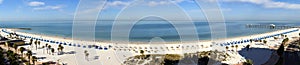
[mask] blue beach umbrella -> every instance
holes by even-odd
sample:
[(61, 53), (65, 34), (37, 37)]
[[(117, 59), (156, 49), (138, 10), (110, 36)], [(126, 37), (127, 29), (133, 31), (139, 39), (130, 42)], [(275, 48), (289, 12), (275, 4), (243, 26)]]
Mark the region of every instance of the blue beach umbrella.
[(109, 48), (104, 47), (104, 50), (107, 50)]
[(101, 51), (103, 49), (100, 45), (99, 48)]
[(230, 45), (229, 41), (228, 43), (227, 41), (227, 45)]
[(98, 49), (99, 46), (95, 46), (95, 49)]

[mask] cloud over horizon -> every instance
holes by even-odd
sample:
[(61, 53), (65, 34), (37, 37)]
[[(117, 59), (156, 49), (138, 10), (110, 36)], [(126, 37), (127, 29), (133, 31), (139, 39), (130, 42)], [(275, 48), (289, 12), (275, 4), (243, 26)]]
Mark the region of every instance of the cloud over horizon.
[(257, 4), (262, 6), (266, 8), (277, 8), (292, 9), (300, 9), (300, 4), (296, 4), (284, 2), (279, 2), (272, 0), (223, 0), (223, 2), (241, 2), (248, 3)]
[(64, 7), (61, 5), (54, 5), (56, 6), (51, 6), (39, 7), (33, 8), (33, 10), (59, 10)]
[(29, 2), (28, 5), (31, 6), (42, 6), (46, 4), (44, 2), (32, 1), (33, 2)]

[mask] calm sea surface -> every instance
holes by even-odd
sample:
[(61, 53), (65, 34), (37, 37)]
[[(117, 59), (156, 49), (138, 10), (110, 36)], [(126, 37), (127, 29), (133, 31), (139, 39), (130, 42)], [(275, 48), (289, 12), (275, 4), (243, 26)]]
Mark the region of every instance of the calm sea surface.
[[(146, 42), (151, 39), (155, 37), (159, 37), (165, 40), (166, 41), (177, 41), (179, 40), (179, 36), (176, 30), (173, 25), (166, 21), (139, 21), (132, 29), (130, 33), (130, 40), (133, 41)], [(72, 36), (72, 21), (8, 21), (4, 22), (0, 22), (0, 27), (17, 28), (30, 28), (33, 30), (19, 30), (22, 32), (50, 35), (71, 38)], [(228, 38), (247, 35), (251, 35), (253, 34), (269, 32), (279, 30), (277, 29), (257, 28), (246, 28), (245, 25), (248, 24), (263, 24), (270, 25), (268, 24), (283, 25), (297, 26), (300, 25), (300, 23), (299, 22), (287, 21), (226, 21), (227, 36)], [(98, 21), (96, 24), (96, 34), (95, 36), (97, 40), (103, 40), (107, 41), (110, 40), (111, 36), (112, 22), (114, 21)], [(194, 24), (196, 27), (199, 39), (200, 40), (208, 40), (211, 38), (210, 29), (208, 22), (202, 21), (195, 21)], [(183, 21), (177, 21), (175, 22), (179, 22), (183, 23), (179, 25), (186, 25), (186, 26), (183, 28), (188, 30), (193, 28), (191, 25), (184, 24), (187, 22)], [(118, 33), (122, 33), (121, 29)], [(124, 26), (128, 25), (125, 22)], [(130, 21), (123, 21), (126, 22), (132, 22)], [(186, 35), (192, 35), (190, 34), (183, 34)]]

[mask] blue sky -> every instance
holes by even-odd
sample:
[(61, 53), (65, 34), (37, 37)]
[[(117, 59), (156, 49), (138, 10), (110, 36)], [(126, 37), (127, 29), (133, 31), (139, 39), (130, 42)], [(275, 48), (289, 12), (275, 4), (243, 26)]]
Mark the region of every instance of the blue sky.
[[(221, 10), (224, 16), (225, 20), (299, 20), (300, 8), (300, 0), (219, 0), (219, 4), (222, 10)], [(34, 20), (73, 20), (75, 13), (80, 13), (76, 11), (77, 7), (80, 1), (78, 0), (0, 0), (0, 21), (11, 21)], [(142, 8), (151, 7), (155, 7), (172, 6), (175, 4), (179, 6), (183, 10), (194, 20), (204, 20), (206, 19), (201, 10), (201, 9), (194, 0), (153, 0), (155, 1), (146, 0), (144, 4), (148, 6), (142, 6), (133, 10), (129, 16), (133, 16), (137, 15), (136, 12), (142, 12), (147, 9)], [(123, 9), (136, 2), (137, 1), (131, 0), (108, 0), (105, 5), (100, 14), (98, 18), (102, 20), (114, 20), (115, 18)], [(166, 15), (177, 13), (172, 11), (173, 10), (169, 8), (165, 8), (161, 11), (170, 11), (170, 13), (160, 13)], [(88, 14), (83, 16), (82, 20), (87, 20), (90, 18)], [(174, 17), (174, 20), (181, 20), (178, 17)], [(91, 9), (92, 10), (87, 10), (93, 12), (98, 12)], [(91, 4), (85, 6), (96, 6)], [(90, 3), (95, 3), (94, 1)], [(211, 0), (206, 0), (209, 1)]]

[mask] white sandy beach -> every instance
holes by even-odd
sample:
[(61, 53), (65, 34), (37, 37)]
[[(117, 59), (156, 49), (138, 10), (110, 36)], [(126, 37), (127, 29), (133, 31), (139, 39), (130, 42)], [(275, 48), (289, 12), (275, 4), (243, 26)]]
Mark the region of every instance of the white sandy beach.
[[(50, 55), (42, 51), (45, 51), (45, 49), (35, 49), (35, 44), (31, 47), (28, 46), (24, 48), (30, 49), (35, 53), (34, 56), (41, 57), (46, 57), (46, 59), (42, 60), (38, 60), (41, 62), (49, 60), (51, 61), (55, 61), (60, 60), (59, 62), (67, 63), (69, 65), (100, 65), (98, 64), (105, 65), (121, 65), (124, 60), (129, 57), (137, 55), (141, 55), (140, 50), (144, 50), (146, 52), (143, 54), (175, 54), (194, 53), (204, 51), (209, 51), (213, 50), (224, 51), (226, 46), (220, 46), (221, 43), (252, 39), (259, 38), (284, 32), (298, 29), (296, 28), (291, 28), (293, 29), (288, 29), (282, 30), (266, 33), (254, 35), (238, 37), (219, 40), (209, 41), (194, 42), (186, 43), (181, 43), (175, 42), (163, 44), (134, 44), (136, 43), (130, 44), (115, 43), (105, 42), (97, 42), (85, 41), (68, 39), (60, 37), (42, 35), (32, 34), (20, 32), (15, 32), (14, 30), (10, 29), (6, 29), (6, 31), (13, 32), (13, 31), (18, 34), (26, 36), (32, 36), (30, 37), (45, 39), (54, 41), (59, 42), (66, 43), (66, 45), (62, 44), (64, 47), (64, 52), (75, 52), (75, 54), (65, 54), (61, 55), (53, 54), (55, 55)], [(267, 45), (256, 45), (256, 43), (251, 43), (251, 46), (254, 47), (263, 48), (267, 48), (275, 46), (279, 44), (280, 44), (283, 39), (276, 40), (272, 37), (264, 40), (268, 40)], [(241, 58), (241, 56), (237, 54), (233, 54), (234, 58), (231, 58), (233, 59), (226, 61), (222, 61), (225, 63), (232, 64), (236, 64), (239, 59), (241, 63), (242, 62), (246, 60)], [(56, 49), (57, 48), (59, 44), (42, 41), (40, 47), (46, 45), (44, 44), (48, 44), (52, 46), (52, 48)], [(299, 31), (298, 31), (287, 34), (288, 38), (299, 36)], [(240, 50), (250, 43), (251, 42), (246, 42), (248, 43), (237, 44), (233, 44), (239, 46), (237, 49)], [(84, 57), (84, 50), (86, 50), (90, 53), (88, 62)], [(88, 45), (94, 45), (104, 48), (101, 49), (93, 47), (88, 49)], [(231, 48), (232, 45), (226, 45), (231, 49), (235, 49), (237, 48)], [(1, 31), (1, 35), (5, 35), (6, 36), (7, 34)], [(26, 42), (29, 42), (30, 39), (26, 39)], [(106, 50), (103, 49), (105, 48), (109, 48)], [(82, 46), (86, 46), (85, 48)], [(74, 46), (72, 45), (77, 44)], [(71, 46), (68, 45), (71, 44)], [(80, 47), (77, 46), (80, 45)]]

